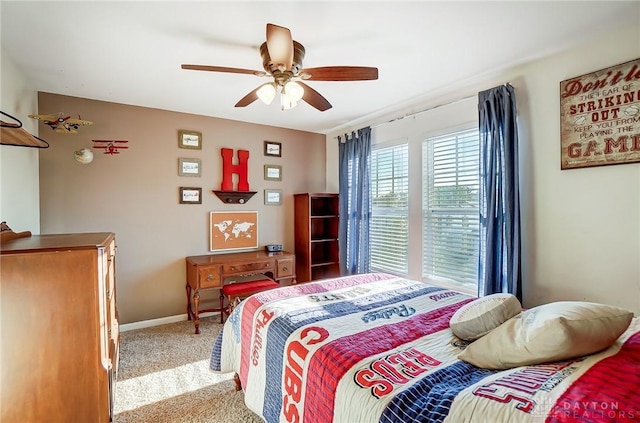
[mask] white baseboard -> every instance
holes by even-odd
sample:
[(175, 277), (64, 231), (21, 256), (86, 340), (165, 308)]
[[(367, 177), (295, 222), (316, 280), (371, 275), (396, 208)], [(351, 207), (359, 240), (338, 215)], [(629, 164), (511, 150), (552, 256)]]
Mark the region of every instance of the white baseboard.
[[(154, 319), (130, 323), (120, 325), (119, 328), (120, 332), (157, 326), (172, 323), (188, 320), (188, 316), (185, 312), (185, 314), (177, 315)], [(216, 312), (207, 312), (205, 313), (200, 313), (199, 316), (201, 318), (220, 314)]]

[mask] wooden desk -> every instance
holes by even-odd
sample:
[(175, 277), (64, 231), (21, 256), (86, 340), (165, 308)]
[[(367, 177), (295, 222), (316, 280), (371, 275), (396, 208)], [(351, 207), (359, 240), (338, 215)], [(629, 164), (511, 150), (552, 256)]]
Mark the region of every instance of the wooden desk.
[(221, 324), (223, 320), (224, 298), (221, 294), (219, 308), (199, 309), (200, 297), (199, 290), (214, 289), (220, 290), (226, 278), (237, 276), (248, 276), (258, 274), (265, 274), (278, 282), (289, 281), (291, 285), (296, 283), (295, 266), (295, 254), (286, 251), (270, 253), (263, 250), (256, 251), (195, 256), (186, 257), (186, 273), (187, 277), (186, 286), (188, 320), (194, 320), (196, 334), (199, 334), (199, 312), (221, 312)]

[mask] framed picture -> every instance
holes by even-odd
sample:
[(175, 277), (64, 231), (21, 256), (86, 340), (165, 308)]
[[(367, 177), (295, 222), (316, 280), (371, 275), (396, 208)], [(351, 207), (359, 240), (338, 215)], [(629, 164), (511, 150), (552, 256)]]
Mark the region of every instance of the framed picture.
[(264, 155), (266, 156), (281, 157), (282, 150), (281, 143), (269, 141), (264, 141)]
[(282, 194), (281, 190), (277, 190), (267, 189), (264, 192), (264, 204), (267, 205), (281, 205), (282, 203)]
[(202, 204), (202, 188), (194, 187), (180, 187), (179, 190), (180, 194), (180, 198), (179, 203), (182, 204)]
[(640, 162), (640, 154), (638, 134), (640, 130), (640, 93), (638, 89), (640, 58), (583, 75), (577, 76), (560, 82), (560, 90), (561, 170), (610, 165), (634, 163)]
[(210, 251), (220, 251), (244, 249), (252, 249), (258, 247), (258, 211), (236, 212), (218, 212), (212, 211), (210, 214)]
[(201, 163), (200, 159), (184, 158), (179, 158), (178, 171), (179, 176), (186, 176), (201, 177)]
[(179, 148), (194, 149), (201, 150), (202, 146), (202, 135), (200, 132), (183, 130), (178, 130), (178, 144)]
[(282, 179), (282, 167), (278, 165), (264, 165), (264, 180), (277, 181), (281, 181)]

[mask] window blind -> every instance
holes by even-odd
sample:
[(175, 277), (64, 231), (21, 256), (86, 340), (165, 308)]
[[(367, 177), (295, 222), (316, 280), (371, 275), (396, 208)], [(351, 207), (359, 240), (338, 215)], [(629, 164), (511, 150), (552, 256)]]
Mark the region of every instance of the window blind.
[(422, 276), (446, 278), (452, 283), (468, 289), (476, 290), (478, 277), (477, 273), (479, 254), (479, 137), (477, 129), (425, 139), (423, 143), (423, 261)]
[(371, 161), (372, 211), (370, 229), (371, 257), (371, 269), (377, 271), (386, 271), (396, 274), (407, 275), (408, 269), (408, 144), (404, 144), (396, 146), (376, 149), (372, 150)]

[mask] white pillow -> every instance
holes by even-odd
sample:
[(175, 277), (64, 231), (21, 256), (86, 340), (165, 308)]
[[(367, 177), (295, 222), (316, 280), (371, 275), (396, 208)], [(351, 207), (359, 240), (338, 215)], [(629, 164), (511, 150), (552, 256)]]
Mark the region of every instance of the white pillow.
[(454, 334), (461, 339), (471, 341), (480, 338), (506, 321), (520, 313), (522, 309), (521, 304), (513, 294), (499, 293), (485, 296), (466, 304), (457, 310), (450, 320), (450, 326)]
[(605, 349), (612, 345), (616, 340), (629, 326), (633, 316), (630, 311), (607, 305), (585, 302), (555, 302), (526, 310), (519, 316), (509, 320), (483, 337), (467, 346), (458, 358), (479, 367), (491, 369), (503, 369), (562, 360), (588, 355)]

